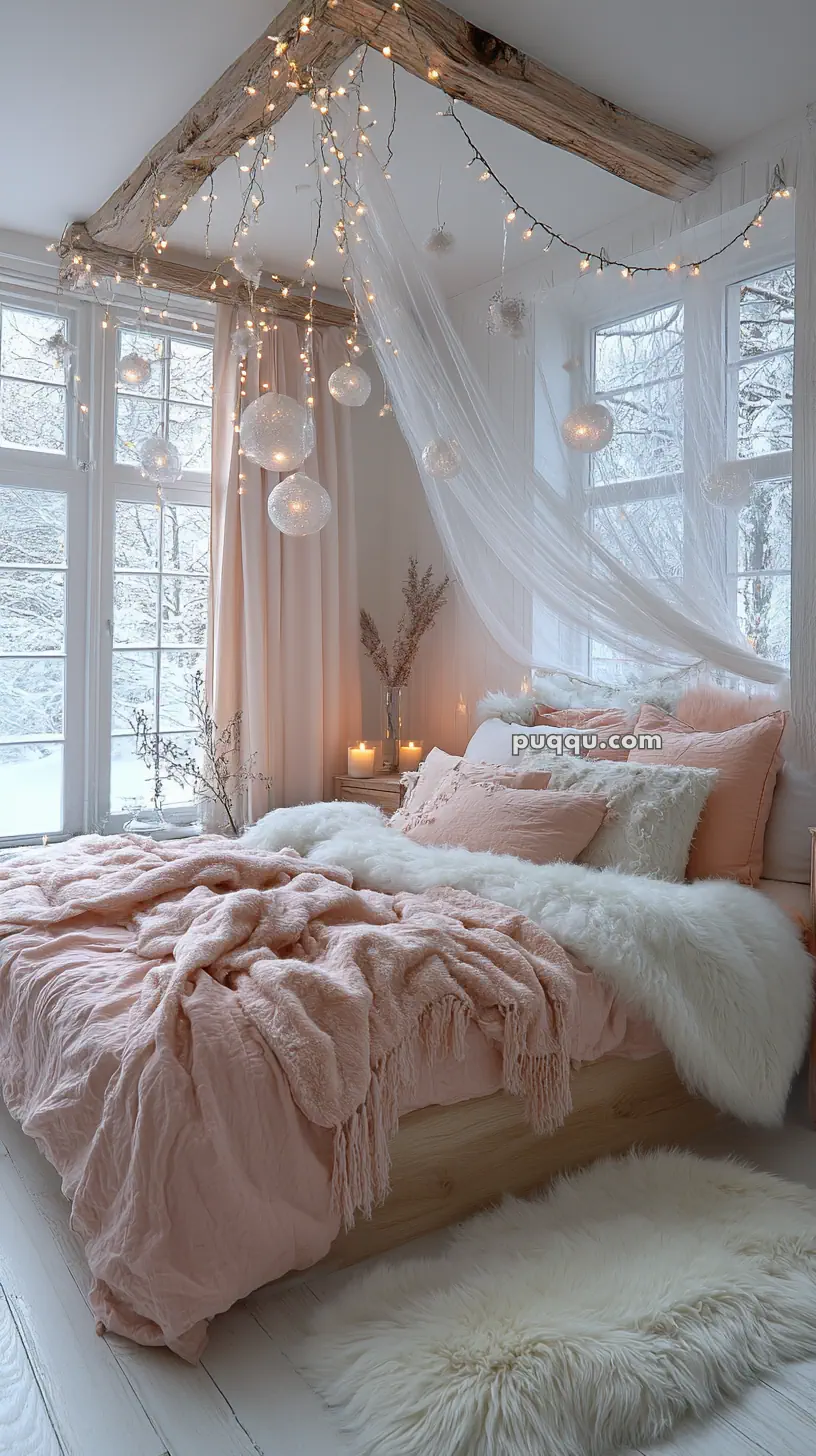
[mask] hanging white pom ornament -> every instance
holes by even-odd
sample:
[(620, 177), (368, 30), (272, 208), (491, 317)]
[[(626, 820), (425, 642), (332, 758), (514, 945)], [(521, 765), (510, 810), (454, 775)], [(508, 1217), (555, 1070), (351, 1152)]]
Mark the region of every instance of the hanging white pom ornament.
[(337, 403), (347, 406), (362, 406), (368, 399), (371, 389), (371, 379), (363, 369), (356, 365), (349, 363), (337, 367), (328, 379), (329, 392)]
[(230, 349), (233, 356), (244, 359), (255, 342), (255, 334), (253, 330), (247, 327), (238, 327), (230, 334)]
[(132, 386), (138, 386), (146, 382), (150, 378), (151, 366), (150, 361), (137, 353), (133, 352), (122, 357), (117, 368), (117, 375), (120, 383)]
[(288, 396), (269, 392), (263, 394), (247, 407), (243, 415), (240, 428), (241, 444), (247, 456), (267, 470), (283, 471), (296, 469), (315, 448), (314, 424), (311, 414), (294, 399)]
[(515, 339), (524, 337), (527, 311), (525, 300), (520, 296), (507, 297), (499, 292), (491, 299), (488, 310), (488, 332), (492, 335), (502, 334)]
[(262, 260), (253, 242), (248, 244), (244, 242), (234, 251), (233, 262), (235, 268), (247, 281), (253, 287), (257, 287), (261, 280), (262, 268)]
[(704, 497), (709, 503), (725, 510), (732, 509), (740, 509), (748, 503), (755, 480), (751, 471), (747, 469), (744, 463), (739, 465), (735, 464), (722, 464), (702, 483), (701, 490)]
[(433, 255), (444, 256), (455, 246), (455, 238), (446, 228), (443, 224), (433, 229), (425, 241), (424, 246), (425, 251)]
[(139, 446), (139, 458), (144, 474), (152, 481), (161, 485), (172, 484), (180, 478), (182, 469), (179, 453), (175, 446), (158, 433), (145, 438)]
[(569, 449), (582, 453), (595, 453), (608, 444), (614, 434), (614, 418), (609, 410), (602, 404), (592, 403), (582, 405), (571, 411), (562, 422), (561, 433), (565, 444)]
[(279, 483), (268, 496), (267, 509), (270, 521), (283, 534), (295, 536), (306, 536), (318, 533), (326, 523), (331, 513), (331, 499), (323, 487), (302, 472), (297, 472)]
[(461, 452), (456, 440), (437, 437), (425, 446), (421, 455), (423, 466), (428, 474), (435, 478), (450, 479), (459, 474), (462, 464)]

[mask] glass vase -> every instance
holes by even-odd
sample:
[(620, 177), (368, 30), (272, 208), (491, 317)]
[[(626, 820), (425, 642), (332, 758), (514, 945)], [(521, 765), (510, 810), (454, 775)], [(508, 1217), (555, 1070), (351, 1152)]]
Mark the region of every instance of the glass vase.
[(397, 773), (399, 766), (399, 745), (401, 734), (401, 688), (384, 687), (382, 703), (382, 772), (387, 773)]

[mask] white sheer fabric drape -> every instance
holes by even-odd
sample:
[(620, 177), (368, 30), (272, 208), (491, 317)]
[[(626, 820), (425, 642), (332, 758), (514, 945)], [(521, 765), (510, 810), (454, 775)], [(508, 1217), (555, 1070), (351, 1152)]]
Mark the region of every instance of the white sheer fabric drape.
[[(214, 717), (223, 726), (237, 709), (243, 710), (243, 755), (256, 754), (256, 768), (273, 779), (272, 802), (276, 806), (333, 797), (332, 775), (345, 771), (348, 742), (359, 734), (360, 700), (356, 542), (350, 423), (348, 411), (335, 407), (327, 388), (328, 375), (346, 358), (343, 330), (319, 329), (314, 332), (316, 450), (302, 467), (322, 484), (332, 499), (332, 515), (318, 537), (284, 537), (269, 523), (265, 500), (278, 479), (238, 454), (239, 438), (233, 431), (238, 365), (230, 350), (230, 335), (235, 322), (231, 308), (220, 304), (216, 329), (209, 688)], [(261, 362), (252, 348), (248, 359), (246, 404), (257, 397), (263, 381), (271, 390), (299, 397), (302, 391), (301, 334), (295, 322), (283, 320), (265, 335)], [(250, 787), (248, 815), (251, 822), (270, 807), (266, 789), (257, 782)], [(245, 477), (239, 496), (238, 468)]]
[[(425, 262), (412, 244), (377, 162), (367, 153), (360, 162), (359, 191), (367, 212), (348, 233), (360, 311), (388, 386), (399, 423), (417, 464), (434, 520), (453, 568), (485, 627), (508, 656), (523, 666), (575, 670), (575, 641), (602, 641), (611, 656), (680, 669), (704, 665), (757, 682), (778, 683), (786, 677), (785, 667), (757, 655), (741, 632), (725, 584), (722, 513), (699, 498), (700, 484), (723, 460), (722, 397), (701, 400), (699, 429), (676, 469), (668, 442), (664, 442), (662, 475), (680, 474), (676, 528), (669, 515), (662, 520), (660, 540), (644, 515), (640, 521), (611, 510), (604, 529), (587, 517), (585, 482), (576, 489), (575, 464), (561, 449), (555, 409), (552, 420), (552, 449), (536, 452), (543, 470), (534, 467), (498, 419), (472, 361), (466, 356)], [(463, 462), (455, 478), (438, 480), (423, 467), (422, 450), (432, 440), (454, 441)], [(508, 579), (526, 589), (540, 621), (553, 630), (521, 633)], [(682, 529), (682, 566), (679, 570), (668, 536)], [(547, 342), (545, 313), (535, 347)], [(686, 510), (686, 492), (697, 499), (698, 510)], [(596, 485), (608, 485), (599, 462)], [(708, 344), (720, 335), (713, 320)], [(631, 310), (641, 307), (635, 290)]]

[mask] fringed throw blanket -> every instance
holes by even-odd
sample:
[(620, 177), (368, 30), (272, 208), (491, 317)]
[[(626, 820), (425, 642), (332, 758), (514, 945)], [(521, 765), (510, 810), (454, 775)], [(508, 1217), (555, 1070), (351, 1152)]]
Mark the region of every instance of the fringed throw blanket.
[[(265, 1178), (263, 1129), (283, 1116), (277, 1093), (281, 1073), (299, 1113), (332, 1138), (331, 1203), (347, 1225), (387, 1195), (389, 1174), (388, 1142), (415, 1074), (417, 1055), (463, 1057), (467, 1027), (474, 1024), (501, 1049), (504, 1086), (523, 1100), (533, 1127), (544, 1133), (558, 1126), (569, 1112), (569, 1028), (575, 1005), (575, 976), (565, 951), (520, 913), (450, 887), (405, 895), (353, 889), (350, 871), (305, 861), (293, 851), (255, 853), (219, 838), (163, 843), (127, 837), (83, 839), (49, 859), (33, 855), (0, 867), (0, 1047), (4, 1100), (60, 1170), (95, 1278), (93, 1303), (106, 1324), (147, 1341), (163, 1339), (188, 1356), (201, 1344), (185, 1337), (199, 1316), (226, 1306), (190, 1300), (180, 1242), (190, 1246), (214, 1218), (229, 1241), (234, 1199), (255, 1197)], [(291, 1148), (291, 1158), (314, 1157), (316, 1145)]]

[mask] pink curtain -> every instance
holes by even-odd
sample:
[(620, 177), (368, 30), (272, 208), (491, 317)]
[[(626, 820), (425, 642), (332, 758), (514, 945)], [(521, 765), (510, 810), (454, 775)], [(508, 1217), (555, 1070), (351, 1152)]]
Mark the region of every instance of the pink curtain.
[[(233, 428), (238, 366), (230, 351), (230, 335), (235, 323), (232, 308), (220, 304), (216, 331), (212, 506), (212, 552), (209, 672), (210, 696), (216, 721), (223, 725), (237, 709), (243, 709), (243, 753), (257, 753), (256, 768), (272, 777), (274, 806), (331, 798), (334, 774), (345, 772), (347, 746), (361, 731), (356, 544), (350, 420), (348, 410), (333, 403), (326, 384), (330, 373), (346, 359), (343, 331), (334, 328), (314, 330), (316, 450), (301, 468), (322, 484), (332, 499), (332, 515), (318, 536), (302, 538), (284, 537), (269, 522), (265, 503), (278, 478), (238, 455), (239, 439)], [(303, 399), (302, 333), (294, 321), (281, 320), (263, 336), (263, 358), (249, 351), (245, 405), (264, 388)], [(271, 807), (266, 790), (256, 782), (249, 791), (248, 820), (253, 821)]]

